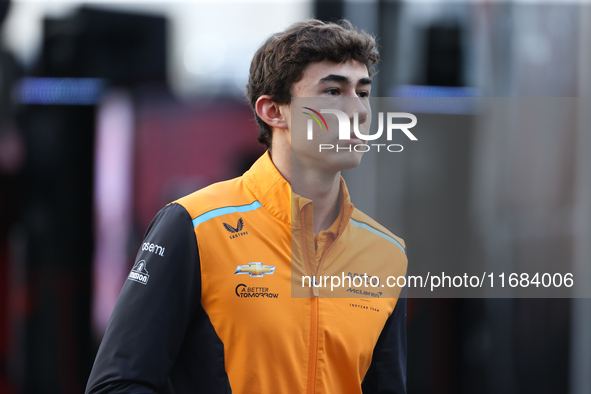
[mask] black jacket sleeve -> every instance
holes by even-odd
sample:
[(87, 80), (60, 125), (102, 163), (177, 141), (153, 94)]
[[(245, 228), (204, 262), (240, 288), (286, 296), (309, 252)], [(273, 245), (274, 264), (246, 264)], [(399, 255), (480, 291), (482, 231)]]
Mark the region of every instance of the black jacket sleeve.
[(177, 204), (171, 204), (161, 210), (149, 226), (134, 265), (122, 289), (101, 344), (86, 389), (86, 393), (153, 393), (165, 386), (168, 374), (176, 358), (192, 316), (200, 302), (201, 285), (198, 249), (191, 218), (185, 208)]
[(386, 322), (374, 350), (371, 364), (362, 383), (362, 390), (364, 394), (407, 394), (407, 389), (406, 379), (407, 375), (407, 351), (406, 328), (406, 314), (407, 298), (399, 298), (393, 312)]

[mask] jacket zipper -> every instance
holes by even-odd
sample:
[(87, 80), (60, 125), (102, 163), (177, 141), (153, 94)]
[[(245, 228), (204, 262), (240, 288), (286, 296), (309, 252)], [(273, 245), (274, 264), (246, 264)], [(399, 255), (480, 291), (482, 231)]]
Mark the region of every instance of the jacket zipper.
[[(310, 328), (309, 349), (308, 366), (307, 387), (306, 392), (309, 394), (315, 393), (316, 372), (318, 345), (318, 307), (317, 288), (312, 285), (313, 293), (310, 298)], [(313, 275), (313, 270), (311, 266), (308, 254), (308, 247), (306, 237), (306, 233), (305, 210), (301, 210), (300, 215), (301, 243), (303, 258), (305, 263), (308, 268), (310, 275)]]
[[(318, 354), (319, 311), (319, 288), (312, 285), (313, 291), (313, 295), (311, 299), (310, 342), (310, 351), (308, 364), (309, 368), (308, 373), (308, 378), (307, 393), (311, 394), (315, 393), (316, 374)], [(308, 250), (308, 246), (306, 242), (305, 219), (305, 211), (301, 211), (301, 216), (300, 223), (304, 222), (304, 226), (299, 226), (303, 229), (302, 234), (302, 245), (305, 256), (304, 257), (311, 272), (312, 268), (309, 262)], [(321, 272), (324, 262), (329, 252), (341, 234), (338, 234), (328, 248), (323, 253), (318, 263), (318, 266), (313, 276), (315, 281), (316, 276)], [(352, 207), (348, 215), (342, 219), (348, 221), (351, 215), (353, 209)]]
[[(319, 261), (316, 274), (321, 273), (322, 271), (323, 265), (326, 258), (328, 254), (340, 236), (341, 236), (342, 232), (339, 232), (331, 244), (323, 253)], [(352, 206), (348, 215), (344, 215), (342, 219), (344, 221), (349, 221), (350, 218), (353, 211), (353, 207)], [(316, 286), (315, 291), (315, 295), (318, 296), (318, 289)]]

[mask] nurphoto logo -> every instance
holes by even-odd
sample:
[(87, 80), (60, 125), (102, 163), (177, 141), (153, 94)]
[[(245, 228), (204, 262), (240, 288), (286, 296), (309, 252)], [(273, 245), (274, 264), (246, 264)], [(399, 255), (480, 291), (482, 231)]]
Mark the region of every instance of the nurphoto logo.
[[(415, 115), (411, 113), (401, 112), (386, 112), (386, 127), (384, 127), (384, 112), (378, 112), (378, 130), (372, 134), (363, 134), (359, 129), (359, 115), (356, 111), (353, 115), (353, 132), (355, 137), (363, 141), (375, 141), (383, 135), (385, 128), (387, 140), (392, 141), (393, 135), (395, 130), (400, 130), (412, 141), (418, 141), (416, 137), (409, 129), (413, 128), (417, 123), (417, 119)], [(334, 109), (322, 109), (318, 111), (308, 107), (302, 107), (311, 112), (302, 112), (312, 118), (307, 120), (307, 139), (312, 141), (314, 121), (320, 126), (321, 131), (329, 130), (326, 120), (322, 114), (332, 114), (336, 116), (338, 121), (339, 140), (351, 140), (352, 136), (351, 131), (351, 124), (349, 116), (345, 112)], [(385, 147), (388, 152), (402, 152), (403, 146), (399, 144), (354, 144), (352, 149), (357, 152), (368, 152), (373, 146), (380, 152), (380, 147)], [(343, 150), (351, 151), (351, 146), (345, 147), (336, 146), (333, 144), (319, 144), (319, 151), (336, 149), (336, 151)], [(410, 123), (395, 123), (393, 119), (399, 119), (405, 118), (410, 120)]]

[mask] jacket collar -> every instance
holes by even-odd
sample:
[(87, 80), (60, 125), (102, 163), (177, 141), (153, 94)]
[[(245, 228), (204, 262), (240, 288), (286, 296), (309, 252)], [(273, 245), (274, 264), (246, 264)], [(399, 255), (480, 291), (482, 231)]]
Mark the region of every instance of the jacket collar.
[(272, 162), (269, 152), (267, 150), (252, 166), (242, 177), (246, 186), (255, 197), (268, 212), (282, 222), (290, 226), (291, 224), (291, 187)]
[[(335, 222), (324, 232), (331, 233), (335, 238), (343, 232), (350, 218), (354, 208), (345, 182), (341, 175), (340, 181), (339, 202), (338, 204), (339, 212)], [(292, 218), (292, 227), (299, 228), (304, 224), (301, 222), (302, 218), (302, 213), (304, 210), (308, 210), (307, 216), (312, 218), (312, 201), (299, 195), (292, 193), (292, 202), (291, 206)], [(312, 226), (311, 221), (307, 225)], [(313, 231), (311, 226), (308, 230)]]
[[(276, 168), (271, 159), (268, 151), (263, 154), (243, 176), (244, 183), (255, 197), (268, 212), (282, 222), (290, 226), (292, 225), (292, 207), (297, 210), (293, 213), (302, 211), (306, 205), (311, 204), (310, 200), (293, 193), (290, 185)], [(339, 204), (339, 214), (335, 223), (330, 227), (329, 231), (336, 231), (338, 235), (343, 231), (348, 222), (353, 210), (353, 205), (344, 179), (341, 177), (340, 181)], [(294, 226), (299, 227), (299, 214), (294, 219)]]

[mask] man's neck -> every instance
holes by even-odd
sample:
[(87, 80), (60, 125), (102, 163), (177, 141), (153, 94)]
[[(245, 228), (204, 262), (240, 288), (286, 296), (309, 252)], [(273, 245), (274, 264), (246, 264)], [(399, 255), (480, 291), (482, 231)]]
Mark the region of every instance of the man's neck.
[(329, 228), (338, 217), (340, 185), (340, 172), (334, 173), (323, 173), (313, 169), (306, 168), (306, 166), (293, 163), (289, 159), (285, 160), (287, 156), (270, 152), (273, 162), (278, 170), (291, 185), (293, 192), (313, 202), (313, 223), (314, 233), (316, 234)]
[(340, 186), (340, 172), (330, 177), (324, 177), (320, 176), (316, 173), (309, 173), (307, 174), (297, 171), (297, 177), (293, 172), (291, 183), (293, 192), (313, 202), (313, 223), (314, 233), (318, 234), (322, 231), (327, 230), (338, 217), (338, 205)]

